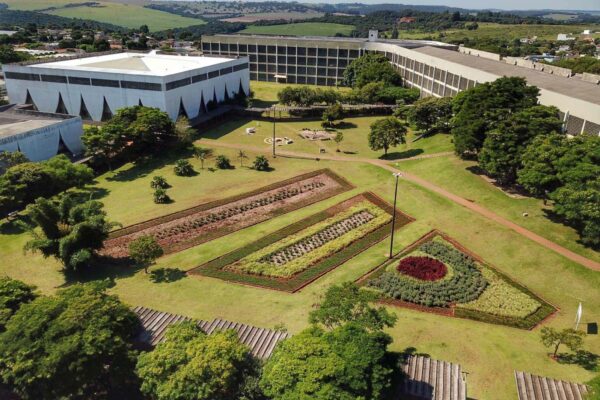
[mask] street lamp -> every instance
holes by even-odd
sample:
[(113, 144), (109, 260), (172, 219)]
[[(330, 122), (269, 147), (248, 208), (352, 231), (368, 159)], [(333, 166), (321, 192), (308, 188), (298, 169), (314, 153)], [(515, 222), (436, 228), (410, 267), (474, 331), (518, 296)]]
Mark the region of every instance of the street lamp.
[(394, 196), (393, 211), (392, 218), (391, 235), (390, 244), (389, 259), (392, 259), (393, 255), (394, 232), (395, 228), (396, 210), (397, 197), (398, 187), (398, 182), (399, 178), (403, 175), (401, 174), (403, 173), (397, 172), (392, 174), (396, 178), (395, 183), (395, 191)]

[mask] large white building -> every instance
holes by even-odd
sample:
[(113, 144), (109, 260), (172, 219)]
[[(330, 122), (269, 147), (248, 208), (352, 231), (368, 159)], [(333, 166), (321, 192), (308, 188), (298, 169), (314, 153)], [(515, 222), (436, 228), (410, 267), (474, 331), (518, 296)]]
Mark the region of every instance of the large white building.
[(249, 92), (248, 57), (195, 57), (134, 53), (114, 53), (103, 55), (50, 62), (9, 64), (3, 66), (8, 95), (11, 102), (32, 104), (39, 111), (77, 115), (86, 120), (102, 121), (108, 119), (121, 108), (136, 105), (155, 107), (167, 112), (173, 120), (183, 115), (191, 119), (198, 117), (216, 104), (224, 102), (243, 92), (246, 96)]

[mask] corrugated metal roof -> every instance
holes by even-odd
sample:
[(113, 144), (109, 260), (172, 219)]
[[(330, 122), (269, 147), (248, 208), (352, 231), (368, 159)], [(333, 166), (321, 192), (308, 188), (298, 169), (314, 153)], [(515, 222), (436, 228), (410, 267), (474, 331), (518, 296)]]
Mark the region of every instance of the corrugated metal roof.
[(588, 392), (587, 386), (581, 384), (573, 383), (530, 374), (525, 372), (515, 371), (515, 377), (519, 399), (522, 400), (582, 400)]
[(287, 332), (255, 327), (250, 325), (219, 319), (215, 319), (211, 322), (202, 320), (195, 320), (191, 318), (175, 314), (158, 311), (140, 306), (138, 306), (133, 309), (140, 319), (143, 328), (137, 338), (139, 342), (148, 344), (154, 346), (162, 341), (167, 327), (173, 324), (184, 321), (191, 321), (196, 322), (201, 329), (209, 335), (216, 331), (228, 330), (231, 329), (236, 331), (241, 342), (249, 347), (253, 355), (259, 358), (264, 359), (269, 358), (277, 344), (290, 336)]
[(466, 400), (466, 382), (463, 376), (460, 365), (416, 355), (409, 355), (401, 367), (405, 375), (399, 391), (400, 396), (409, 396), (416, 399), (439, 400)]

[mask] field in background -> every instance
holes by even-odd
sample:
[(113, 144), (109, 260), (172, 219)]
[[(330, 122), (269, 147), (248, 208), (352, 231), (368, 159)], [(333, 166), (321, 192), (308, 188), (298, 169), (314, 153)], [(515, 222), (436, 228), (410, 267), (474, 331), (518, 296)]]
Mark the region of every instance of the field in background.
[(97, 1), (102, 6), (88, 6), (64, 7), (68, 4), (73, 4), (73, 0), (2, 0), (2, 2), (8, 4), (10, 9), (21, 10), (45, 10), (51, 7), (55, 7), (57, 9), (44, 11), (46, 13), (59, 16), (71, 18), (89, 19), (101, 22), (113, 24), (129, 28), (138, 28), (146, 23), (151, 31), (158, 31), (178, 27), (184, 27), (194, 25), (200, 25), (205, 23), (203, 20), (185, 17), (161, 11), (145, 8), (137, 4), (125, 4), (118, 2)]
[(246, 23), (259, 21), (264, 20), (276, 20), (280, 19), (289, 20), (296, 20), (322, 17), (325, 13), (313, 12), (295, 12), (291, 11), (289, 12), (249, 13), (239, 17), (225, 18), (220, 20), (228, 22), (241, 22)]
[(305, 23), (296, 23), (279, 25), (257, 26), (250, 26), (243, 30), (239, 33), (256, 34), (286, 35), (293, 36), (335, 36), (337, 33), (345, 35), (349, 35), (354, 30), (354, 26), (348, 25), (329, 23), (317, 23), (307, 22)]
[[(465, 29), (447, 30), (443, 32), (445, 34), (444, 41), (458, 40), (466, 37), (470, 38), (481, 39), (485, 38), (496, 39), (502, 38), (510, 40), (528, 37), (538, 36), (539, 39), (551, 39), (556, 40), (558, 33), (571, 33), (575, 35), (581, 34), (584, 29), (591, 29), (593, 32), (600, 31), (600, 25), (570, 25), (566, 26), (558, 25), (533, 25), (484, 23), (478, 23), (479, 29), (471, 31)], [(440, 32), (424, 32), (423, 31), (400, 31), (398, 36), (402, 39), (424, 39), (428, 38), (439, 39)], [(600, 37), (599, 33), (592, 35), (595, 37)]]

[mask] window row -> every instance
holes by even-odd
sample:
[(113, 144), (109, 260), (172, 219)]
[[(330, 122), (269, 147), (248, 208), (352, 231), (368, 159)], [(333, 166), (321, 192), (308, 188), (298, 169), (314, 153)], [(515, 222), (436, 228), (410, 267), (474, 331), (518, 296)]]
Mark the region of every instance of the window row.
[[(335, 86), (341, 84), (340, 80), (333, 78), (329, 78), (309, 76), (287, 76), (284, 83), (292, 83), (313, 85), (326, 86)], [(250, 76), (251, 80), (274, 82), (281, 81), (281, 79), (278, 80), (273, 74), (255, 73), (251, 73)]]
[(221, 54), (228, 53), (234, 53), (242, 55), (253, 53), (279, 55), (303, 55), (323, 57), (343, 57), (358, 58), (359, 54), (359, 49), (353, 49), (324, 48), (312, 47), (283, 46), (263, 45), (257, 45), (233, 44), (214, 42), (204, 42), (201, 49), (205, 52), (213, 52)]

